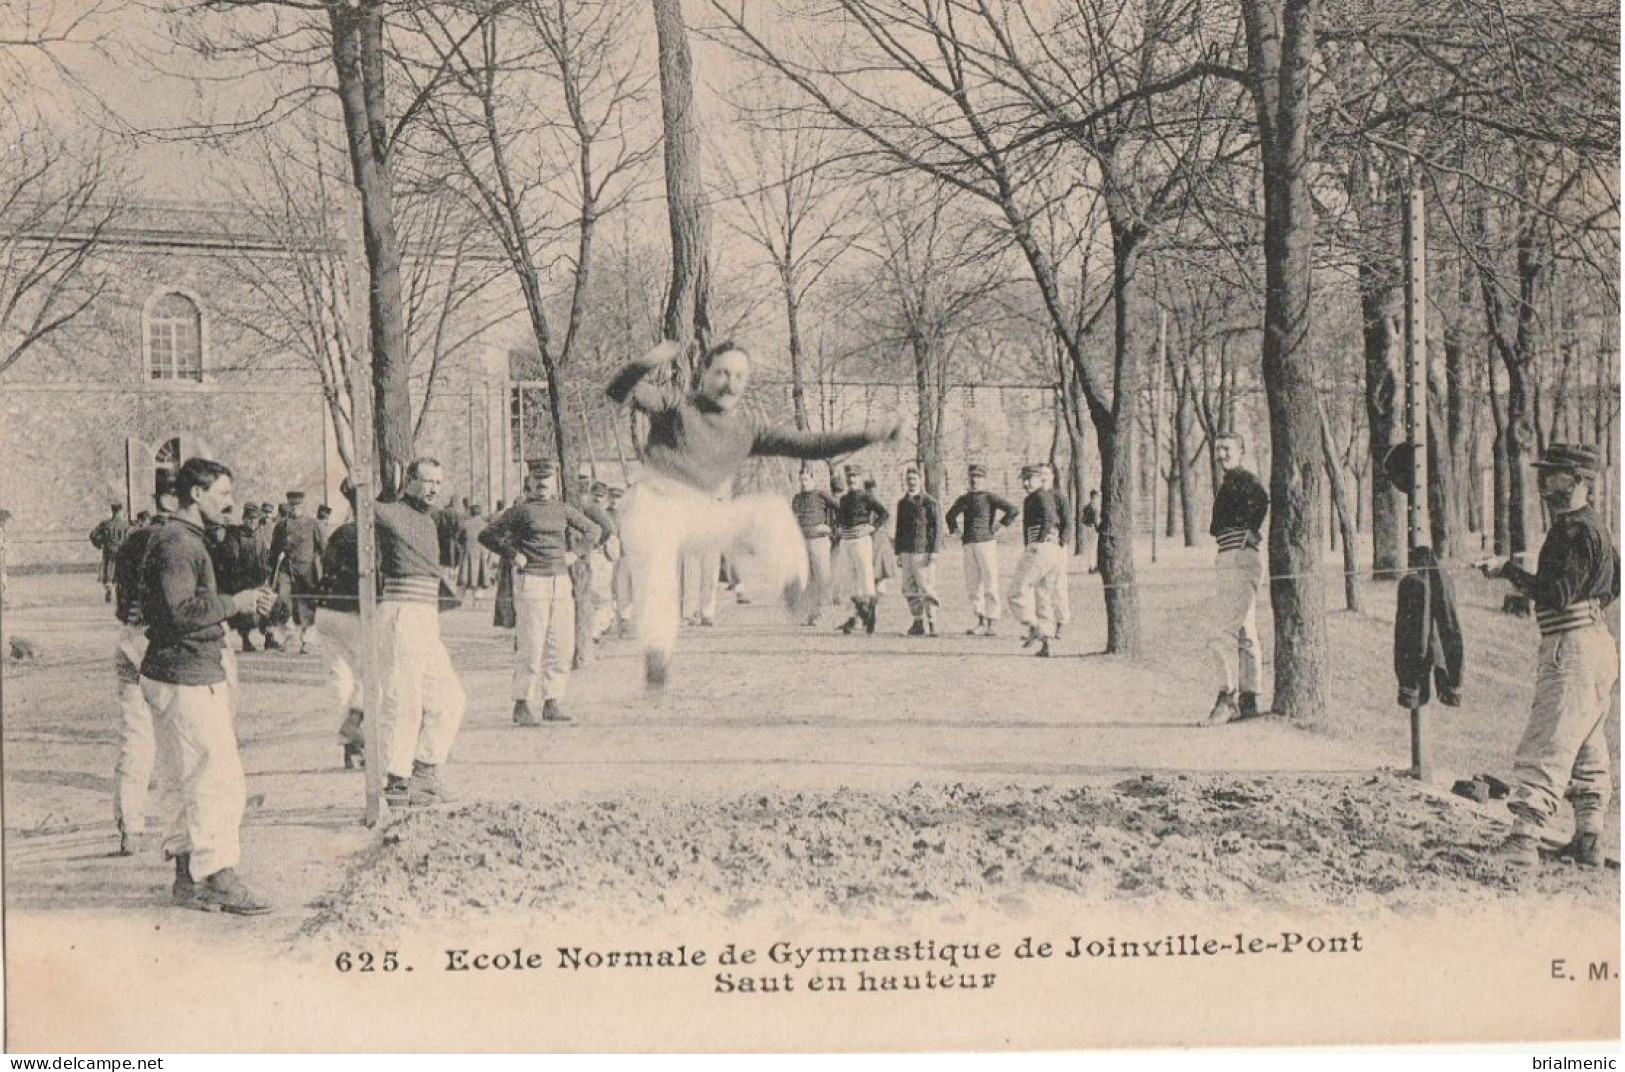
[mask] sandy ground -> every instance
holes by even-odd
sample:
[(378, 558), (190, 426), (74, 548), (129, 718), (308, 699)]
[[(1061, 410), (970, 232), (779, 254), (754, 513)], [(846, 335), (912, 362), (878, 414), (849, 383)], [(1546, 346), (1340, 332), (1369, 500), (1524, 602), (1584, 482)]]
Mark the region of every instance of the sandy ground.
[(1196, 727), (1215, 691), (1200, 629), (1209, 578), (1206, 553), (1164, 550), (1163, 562), (1142, 569), (1148, 654), (1133, 660), (1099, 654), (1104, 632), (1098, 581), (1073, 562), (1073, 625), (1051, 661), (1025, 656), (1015, 638), (969, 638), (956, 554), (944, 557), (945, 636), (913, 640), (899, 595), (883, 600), (879, 635), (857, 638), (791, 624), (772, 606), (725, 605), (715, 629), (685, 629), (670, 690), (651, 700), (632, 641), (605, 643), (571, 684), (572, 725), (521, 731), (508, 721), (509, 635), (488, 628), (489, 606), (442, 617), (471, 702), (446, 779), (457, 803), (396, 819), (380, 832), (359, 825), (363, 777), (340, 769), (334, 706), (320, 655), (245, 654), (240, 732), (251, 797), (242, 874), (279, 908), (272, 916), (231, 921), (165, 907), (168, 873), (155, 848), (131, 860), (112, 857), (111, 780), (117, 737), (110, 656), (114, 627), (88, 577), (15, 577), (11, 631), (36, 642), (38, 659), (8, 666), (4, 683), (5, 892), (11, 943), (78, 927), (116, 942), (150, 931), (275, 959), (426, 926), (476, 928), (520, 914), (623, 919), (643, 927), (669, 920), (833, 919), (861, 927), (914, 919), (1023, 918), (1061, 906), (1112, 906), (1129, 911), (1338, 911), (1451, 917), (1480, 910), (1599, 913), (1617, 939), (1618, 873), (1547, 864), (1533, 881), (1514, 884), (1482, 858), (1507, 833), (1505, 808), (1473, 805), (1447, 793), (1454, 777), (1505, 770), (1529, 706), (1534, 627), (1498, 614), (1499, 588), (1471, 577), (1459, 581), (1471, 660), (1465, 705), (1429, 712), (1434, 782), (1409, 779), (1408, 715), (1394, 704), (1389, 658), (1393, 588), (1366, 585), (1366, 614), (1333, 613), (1334, 686), (1330, 708), (1308, 728), (1269, 719), (1212, 730)]

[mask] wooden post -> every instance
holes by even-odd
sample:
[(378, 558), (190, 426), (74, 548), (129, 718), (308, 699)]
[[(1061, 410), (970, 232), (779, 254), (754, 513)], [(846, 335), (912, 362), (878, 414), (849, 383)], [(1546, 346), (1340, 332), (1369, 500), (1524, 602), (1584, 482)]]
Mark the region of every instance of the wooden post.
[(375, 510), (377, 471), (373, 426), (373, 381), (370, 351), (371, 283), (362, 239), (360, 192), (356, 190), (346, 215), (349, 269), (351, 346), (347, 350), (349, 361), (348, 376), (351, 393), (353, 438), (351, 480), (355, 489), (358, 554), (358, 596), (361, 642), (359, 654), (363, 690), (365, 769), (365, 824), (371, 828), (382, 821), (384, 765), (379, 738), (383, 688), (379, 676)]
[[(1407, 439), (1411, 448), (1412, 478), (1407, 510), (1408, 547), (1411, 552), (1431, 544), (1428, 504), (1428, 362), (1426, 328), (1426, 256), (1424, 194), (1419, 188), (1410, 193), (1404, 224), (1405, 288), (1405, 339), (1407, 358), (1405, 409)], [(1411, 707), (1411, 752), (1413, 776), (1422, 781), (1431, 780), (1432, 768), (1427, 746), (1428, 734), (1426, 705)]]

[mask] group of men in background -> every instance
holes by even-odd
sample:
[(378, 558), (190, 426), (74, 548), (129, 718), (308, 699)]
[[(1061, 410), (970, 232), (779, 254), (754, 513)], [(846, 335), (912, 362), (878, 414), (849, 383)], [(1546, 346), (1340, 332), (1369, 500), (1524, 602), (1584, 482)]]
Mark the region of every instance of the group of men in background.
[[(953, 502), (945, 518), (936, 500), (924, 491), (921, 471), (911, 467), (904, 472), (904, 494), (890, 511), (874, 495), (875, 482), (856, 465), (845, 466), (844, 481), (834, 476), (829, 492), (822, 489), (813, 470), (804, 467), (791, 506), (806, 546), (813, 594), (802, 624), (816, 626), (825, 602), (852, 603), (852, 614), (837, 628), (844, 633), (875, 633), (884, 576), (897, 573), (912, 621), (906, 635), (920, 637), (939, 636), (941, 602), (935, 569), (946, 535), (961, 535), (967, 593), (976, 622), (967, 635), (995, 636), (1005, 602), (1000, 595), (997, 535), (1020, 518), (1024, 544), (1007, 604), (1024, 629), (1023, 644), (1045, 658), (1071, 616), (1066, 576), (1072, 533), (1072, 513), (1066, 497), (1056, 489), (1052, 465), (1032, 464), (1021, 469), (1025, 497), (1020, 508), (987, 488), (987, 467), (972, 463), (967, 471), (969, 489)], [(1092, 527), (1097, 517), (1094, 494), (1086, 521)], [(894, 525), (888, 540), (886, 529), (889, 520)]]

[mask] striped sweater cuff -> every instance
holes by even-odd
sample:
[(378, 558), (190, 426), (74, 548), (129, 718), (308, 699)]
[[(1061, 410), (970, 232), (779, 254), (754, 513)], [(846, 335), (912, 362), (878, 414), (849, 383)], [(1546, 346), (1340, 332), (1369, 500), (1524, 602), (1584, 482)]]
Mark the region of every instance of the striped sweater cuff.
[(1228, 529), (1220, 532), (1216, 538), (1219, 552), (1246, 549), (1253, 534), (1248, 529)]
[(1541, 636), (1550, 636), (1572, 631), (1602, 620), (1600, 604), (1595, 600), (1587, 600), (1557, 610), (1537, 611), (1536, 618)]

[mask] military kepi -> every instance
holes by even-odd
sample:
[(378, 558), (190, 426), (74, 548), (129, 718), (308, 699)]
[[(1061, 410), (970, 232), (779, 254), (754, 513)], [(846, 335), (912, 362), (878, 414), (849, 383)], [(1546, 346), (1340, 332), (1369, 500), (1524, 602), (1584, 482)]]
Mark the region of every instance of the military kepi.
[(286, 502), (290, 505), (302, 503), (305, 499), (305, 492), (298, 490), (291, 490), (286, 493)]
[(1595, 477), (1599, 471), (1600, 455), (1596, 447), (1588, 444), (1566, 443), (1551, 443), (1533, 467), (1569, 471), (1584, 477)]

